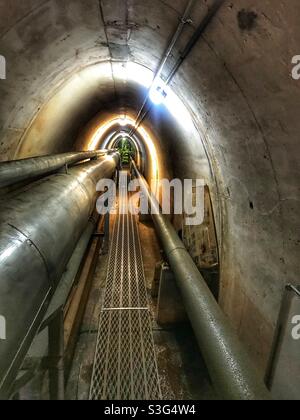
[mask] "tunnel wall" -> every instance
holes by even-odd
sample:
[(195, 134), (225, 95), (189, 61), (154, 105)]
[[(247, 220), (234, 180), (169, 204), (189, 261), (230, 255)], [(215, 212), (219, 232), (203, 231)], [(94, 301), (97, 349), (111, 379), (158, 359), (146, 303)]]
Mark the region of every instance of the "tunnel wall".
[[(300, 9), (298, 0), (286, 2), (270, 0), (227, 1), (175, 77), (172, 87), (189, 109), (198, 132), (198, 142), (178, 129), (174, 136), (174, 129), (154, 114), (147, 122), (164, 144), (164, 150), (172, 150), (172, 169), (175, 176), (188, 177), (202, 176), (209, 166), (207, 181), (210, 185), (214, 207), (219, 218), (218, 234), (221, 245), (221, 304), (259, 365), (266, 368), (285, 283), (297, 283), (299, 270), (299, 145), (298, 134), (300, 130), (299, 107), (299, 83), (291, 78), (291, 57), (299, 53), (300, 33), (298, 29)], [(95, 64), (109, 60), (134, 61), (154, 70), (183, 12), (185, 4), (182, 0), (153, 0), (151, 9), (143, 0), (130, 1), (106, 0), (99, 2), (95, 0), (50, 0), (0, 1), (0, 53), (7, 59), (7, 79), (0, 82), (0, 160), (39, 154), (69, 151), (80, 129), (102, 109), (137, 109), (141, 98), (136, 89), (115, 80), (114, 67), (109, 65), (110, 76), (84, 74)], [(198, 2), (193, 12), (193, 24), (187, 26), (171, 61), (175, 58), (212, 2)], [(74, 90), (62, 91), (65, 80), (72, 80)], [(202, 159), (203, 149), (208, 160)]]

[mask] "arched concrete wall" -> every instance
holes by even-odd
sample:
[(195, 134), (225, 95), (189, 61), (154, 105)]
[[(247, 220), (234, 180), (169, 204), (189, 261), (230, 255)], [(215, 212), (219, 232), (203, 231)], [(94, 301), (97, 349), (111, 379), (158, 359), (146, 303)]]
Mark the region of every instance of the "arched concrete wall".
[[(155, 111), (146, 122), (171, 156), (172, 170), (176, 176), (187, 177), (204, 176), (210, 185), (215, 208), (218, 215), (218, 232), (221, 245), (221, 261), (222, 281), (221, 304), (259, 365), (265, 367), (267, 362), (284, 286), (286, 282), (297, 283), (299, 270), (299, 130), (299, 83), (291, 78), (291, 57), (299, 53), (300, 35), (299, 29), (300, 7), (298, 0), (286, 2), (270, 0), (227, 0), (174, 79), (172, 87), (189, 109), (198, 131), (198, 138), (171, 126), (169, 116)], [(81, 76), (95, 64), (109, 60), (134, 61), (155, 70), (187, 2), (180, 0), (151, 0), (151, 7), (143, 0), (48, 0), (0, 1), (0, 52), (7, 60), (7, 80), (0, 80), (0, 160), (23, 156), (69, 150), (82, 127), (101, 110), (110, 108), (113, 112), (138, 109), (144, 93), (129, 83), (119, 82), (110, 63), (106, 75)], [(177, 56), (211, 2), (198, 0), (192, 14), (193, 24), (187, 27), (173, 55)], [(74, 89), (67, 93), (61, 89), (66, 80), (73, 80)], [(62, 105), (69, 107), (68, 118)], [(26, 146), (26, 137), (32, 139)]]

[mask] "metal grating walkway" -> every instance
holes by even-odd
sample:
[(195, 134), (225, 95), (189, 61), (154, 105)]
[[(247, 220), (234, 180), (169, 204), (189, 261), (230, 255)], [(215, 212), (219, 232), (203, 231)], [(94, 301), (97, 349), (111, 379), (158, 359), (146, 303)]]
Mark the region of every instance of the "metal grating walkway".
[(127, 172), (121, 172), (119, 184), (119, 208), (115, 223), (110, 251), (104, 304), (100, 318), (99, 328), (90, 394), (90, 400), (156, 400), (161, 399), (161, 395), (153, 337), (151, 315), (148, 308), (146, 287), (139, 234), (136, 217), (128, 209), (130, 204), (127, 194)]

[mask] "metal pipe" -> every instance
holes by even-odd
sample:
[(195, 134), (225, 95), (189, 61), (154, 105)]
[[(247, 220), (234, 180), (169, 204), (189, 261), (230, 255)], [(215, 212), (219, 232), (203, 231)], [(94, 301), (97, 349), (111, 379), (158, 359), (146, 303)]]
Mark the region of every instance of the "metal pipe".
[(300, 290), (299, 286), (298, 288), (291, 284), (288, 284), (286, 287), (287, 290), (291, 291), (297, 295), (299, 298), (300, 296)]
[(92, 235), (96, 228), (98, 218), (94, 217), (91, 217), (82, 235), (77, 244), (72, 256), (69, 261), (65, 271), (62, 277), (58, 287), (48, 308), (42, 324), (40, 329), (43, 329), (44, 325), (48, 322), (53, 313), (55, 313), (59, 308), (64, 306), (69, 296), (73, 286), (80, 267), (92, 236)]
[(165, 52), (155, 77), (156, 78), (160, 77), (162, 73), (163, 69), (175, 46), (178, 40), (182, 33), (185, 26), (189, 21), (190, 13), (193, 6), (195, 2), (195, 0), (189, 0), (184, 13), (180, 20), (180, 24), (179, 24), (175, 33), (166, 51)]
[(166, 81), (167, 86), (170, 83), (177, 72), (192, 50), (197, 43), (201, 36), (204, 32), (209, 24), (220, 8), (223, 4), (225, 0), (215, 0), (215, 1), (211, 8), (203, 20), (197, 28), (192, 37), (187, 44), (184, 50), (179, 59), (175, 64), (170, 73)]
[(0, 188), (4, 188), (18, 183), (30, 179), (49, 174), (49, 173), (57, 171), (67, 165), (70, 166), (82, 161), (92, 159), (98, 158), (105, 155), (109, 151), (89, 151), (91, 152), (68, 153), (49, 156), (44, 156), (13, 161), (1, 162), (0, 165)]
[(158, 69), (156, 72), (152, 83), (145, 98), (141, 108), (136, 118), (135, 126), (130, 132), (129, 136), (133, 135), (135, 131), (135, 127), (139, 126), (144, 117), (142, 115), (147, 103), (149, 97), (149, 93), (154, 83), (154, 81), (160, 77), (163, 71), (164, 67), (168, 60), (178, 40), (182, 33), (185, 26), (189, 21), (190, 12), (196, 0), (189, 0), (183, 15), (180, 19), (180, 22), (175, 33), (172, 38), (163, 56)]
[(96, 189), (97, 182), (102, 178), (109, 178), (113, 175), (119, 160), (119, 156), (116, 152), (100, 160), (87, 163), (72, 168), (66, 173), (59, 173), (40, 180), (9, 196), (6, 200), (2, 199), (0, 203), (0, 316), (5, 320), (6, 338), (0, 341), (0, 399), (7, 399), (10, 394), (12, 384), (49, 305), (52, 296), (59, 282), (77, 243), (81, 236), (94, 209), (97, 196)]
[[(205, 17), (198, 26), (193, 35), (187, 44), (183, 52), (173, 67), (170, 73), (166, 79), (164, 84), (169, 85), (177, 72), (188, 56), (206, 29), (209, 24), (220, 8), (223, 4), (225, 0), (216, 0), (212, 6)], [(152, 103), (146, 108), (149, 92), (138, 115), (136, 121), (134, 128), (131, 130), (130, 135), (132, 135), (145, 119), (152, 107)], [(157, 77), (156, 75), (154, 81)]]
[[(95, 231), (98, 219), (96, 215), (91, 217), (84, 231), (79, 240), (63, 275), (47, 309), (47, 311), (39, 328), (39, 334), (48, 326), (51, 319), (59, 310), (65, 306), (75, 281), (77, 275), (93, 233)], [(47, 356), (48, 348), (48, 342), (42, 341), (39, 344), (39, 349), (38, 356), (34, 353), (34, 357), (43, 358)]]
[(148, 197), (152, 210), (152, 218), (157, 232), (183, 298), (184, 304), (213, 384), (220, 397), (226, 400), (271, 400), (270, 394), (231, 325), (225, 316), (191, 257), (170, 221), (161, 211), (159, 203), (150, 191), (147, 182), (139, 172), (134, 162), (133, 164), (135, 171), (140, 181), (142, 191)]

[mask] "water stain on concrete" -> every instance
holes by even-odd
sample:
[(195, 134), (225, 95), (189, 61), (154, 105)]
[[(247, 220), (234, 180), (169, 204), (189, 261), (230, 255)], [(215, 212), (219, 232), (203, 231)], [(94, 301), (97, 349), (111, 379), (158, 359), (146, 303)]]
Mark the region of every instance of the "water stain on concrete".
[(249, 31), (255, 28), (257, 21), (258, 15), (253, 11), (243, 9), (239, 11), (237, 16), (240, 29), (243, 30), (247, 30)]

